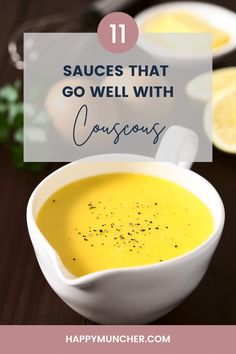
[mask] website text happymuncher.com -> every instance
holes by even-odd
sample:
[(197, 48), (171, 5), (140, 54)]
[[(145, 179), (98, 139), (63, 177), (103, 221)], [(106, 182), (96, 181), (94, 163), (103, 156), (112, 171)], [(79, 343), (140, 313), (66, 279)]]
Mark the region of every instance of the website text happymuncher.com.
[(73, 344), (74, 343), (129, 343), (170, 343), (171, 341), (171, 336), (169, 335), (150, 335), (146, 336), (142, 335), (128, 335), (124, 334), (118, 335), (91, 335), (85, 334), (87, 335), (66, 335), (65, 338), (65, 342)]

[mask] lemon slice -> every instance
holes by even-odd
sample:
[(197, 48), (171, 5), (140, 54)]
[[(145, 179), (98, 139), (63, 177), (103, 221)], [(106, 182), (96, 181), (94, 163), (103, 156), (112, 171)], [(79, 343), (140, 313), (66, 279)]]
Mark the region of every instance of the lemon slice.
[[(230, 153), (236, 153), (236, 83), (235, 86), (228, 89), (223, 90), (218, 96), (213, 99), (212, 112), (212, 129), (213, 127), (212, 136), (213, 144), (218, 148), (223, 151)], [(209, 110), (210, 102), (206, 108), (205, 115), (205, 128), (207, 125), (207, 121), (209, 121), (210, 108)]]
[(236, 67), (227, 67), (213, 71), (212, 76), (212, 81), (211, 78), (210, 73), (205, 73), (198, 76), (193, 79), (187, 84), (186, 88), (186, 92), (188, 96), (194, 99), (202, 101), (208, 101), (211, 97), (211, 90), (214, 98), (224, 90), (232, 87), (236, 86)]
[(235, 87), (236, 85), (236, 67), (228, 67), (224, 68), (213, 71), (212, 84), (213, 93), (219, 93), (223, 90), (227, 89), (230, 87)]

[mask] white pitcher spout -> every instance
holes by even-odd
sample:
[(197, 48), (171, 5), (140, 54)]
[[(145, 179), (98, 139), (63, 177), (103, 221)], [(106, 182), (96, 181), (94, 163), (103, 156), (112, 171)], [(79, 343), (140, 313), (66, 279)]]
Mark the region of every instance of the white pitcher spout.
[[(51, 259), (52, 264), (52, 269), (57, 275), (60, 282), (64, 285), (68, 286), (75, 287), (82, 290), (88, 287), (92, 287), (96, 281), (100, 281), (107, 277), (113, 276), (118, 273), (122, 272), (126, 269), (124, 268), (107, 269), (79, 276), (76, 276), (69, 272), (67, 268), (64, 265), (60, 257), (54, 249), (49, 245), (50, 249), (48, 252)], [(40, 260), (39, 261), (40, 264)]]

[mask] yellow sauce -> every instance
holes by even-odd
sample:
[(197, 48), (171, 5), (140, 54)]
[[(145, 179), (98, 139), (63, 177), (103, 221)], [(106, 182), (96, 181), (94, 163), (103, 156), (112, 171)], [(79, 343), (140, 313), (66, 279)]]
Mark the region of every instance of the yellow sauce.
[(230, 38), (228, 34), (221, 30), (213, 26), (209, 23), (202, 19), (187, 12), (179, 12), (169, 12), (157, 15), (156, 15), (145, 21), (141, 28), (145, 32), (175, 33), (212, 33), (212, 45), (213, 49), (217, 49), (228, 42)]
[(176, 184), (163, 179), (145, 175), (122, 173), (116, 173), (97, 176), (80, 180), (68, 185), (54, 193), (44, 204), (40, 210), (37, 219), (37, 223), (42, 233), (59, 255), (66, 268), (74, 275), (79, 276), (101, 270), (122, 267), (138, 266), (156, 263), (171, 259), (190, 251), (205, 241), (213, 230), (213, 218), (208, 208), (201, 200), (185, 189)]

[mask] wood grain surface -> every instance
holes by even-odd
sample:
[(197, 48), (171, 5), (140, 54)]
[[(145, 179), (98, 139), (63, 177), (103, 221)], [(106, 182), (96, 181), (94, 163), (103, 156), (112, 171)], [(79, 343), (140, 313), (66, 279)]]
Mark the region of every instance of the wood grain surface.
[[(61, 301), (46, 282), (38, 266), (28, 234), (26, 225), (25, 214), (27, 201), (34, 187), (57, 166), (51, 165), (45, 173), (35, 174), (16, 170), (12, 165), (7, 148), (0, 147), (0, 324), (90, 324), (92, 323), (76, 313)], [(155, 324), (236, 324), (236, 156), (230, 156), (214, 150), (214, 163), (198, 163), (194, 164), (193, 170), (205, 177), (216, 187), (222, 197), (226, 210), (226, 222), (222, 239), (206, 275), (201, 283), (193, 293), (179, 306), (166, 316), (155, 322)], [(81, 10), (89, 3), (81, 0), (7, 0), (1, 0), (0, 23), (0, 86), (21, 77), (22, 73), (16, 70), (10, 63), (7, 48), (9, 38), (15, 28), (24, 21), (48, 14), (69, 12)], [(128, 12), (133, 15), (145, 6), (158, 2), (142, 0)], [(219, 66), (235, 65), (236, 54), (232, 53)], [(236, 11), (236, 0), (224, 0), (223, 5)], [(218, 1), (219, 5), (223, 1)]]

